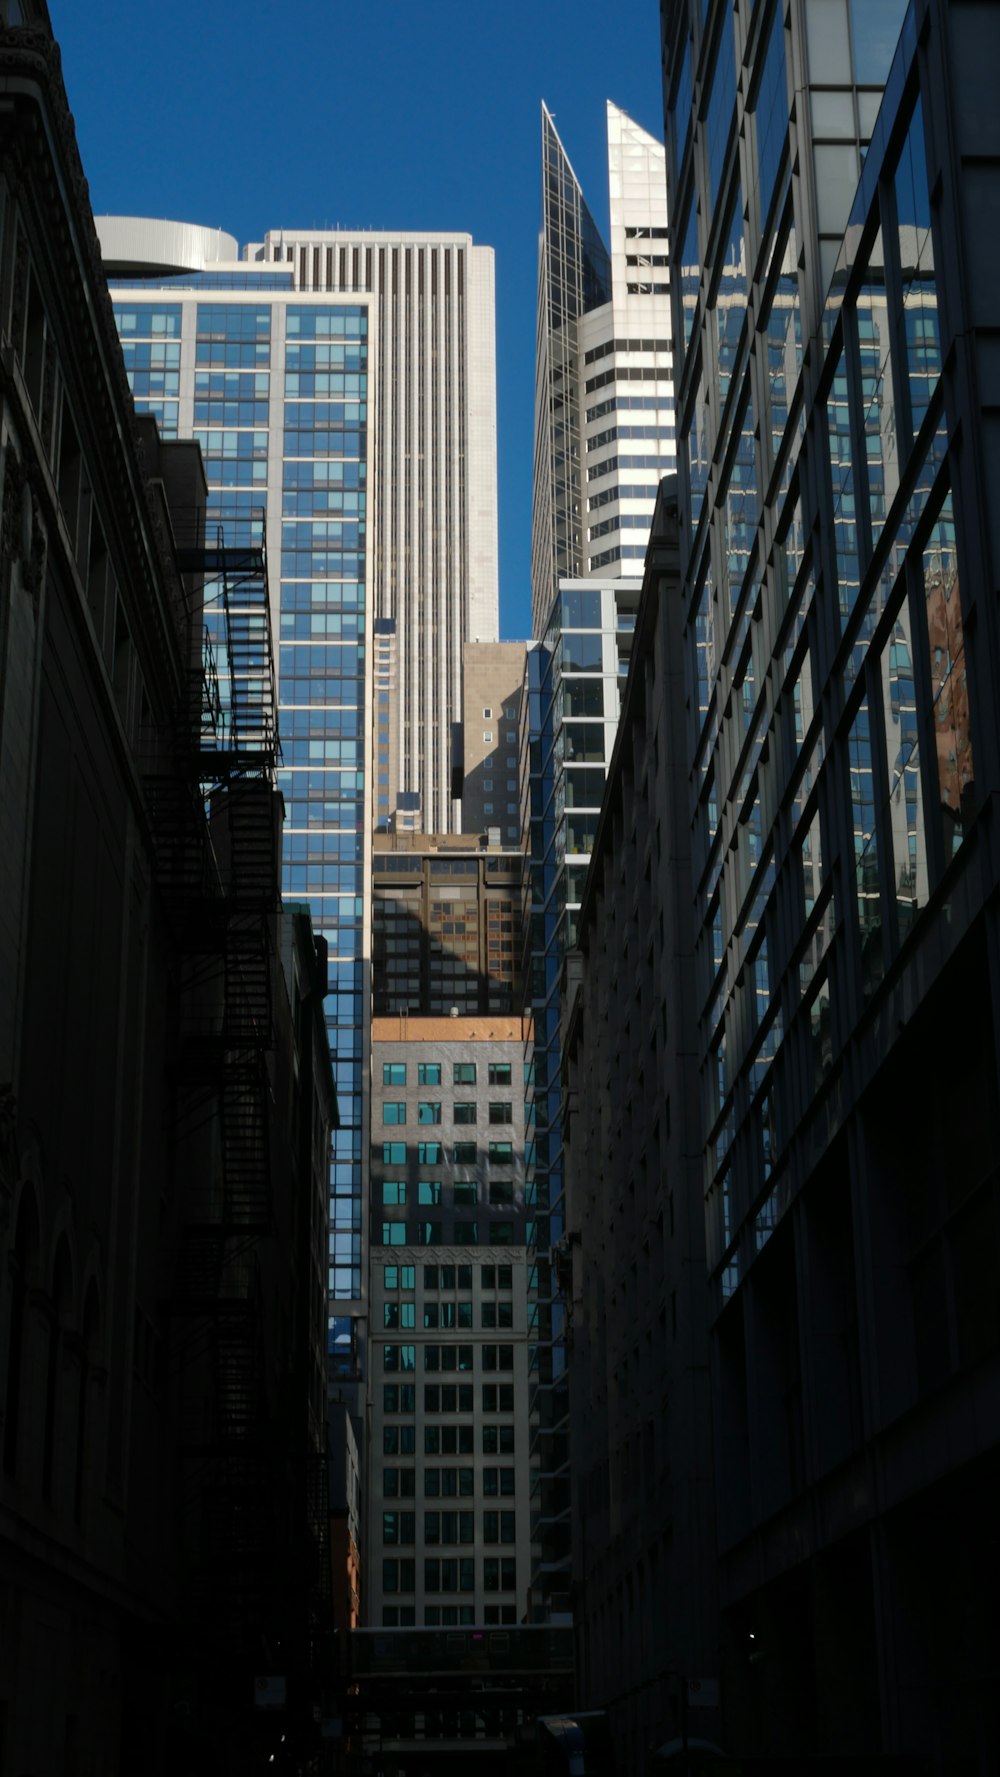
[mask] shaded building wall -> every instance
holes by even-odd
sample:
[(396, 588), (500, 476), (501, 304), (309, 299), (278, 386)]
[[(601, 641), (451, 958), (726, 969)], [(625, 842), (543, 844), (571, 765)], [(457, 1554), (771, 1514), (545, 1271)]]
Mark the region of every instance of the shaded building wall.
[(563, 997), (562, 1114), (567, 1250), (565, 1255), (573, 1534), (573, 1615), (577, 1633), (579, 1706), (608, 1711), (619, 1770), (643, 1771), (657, 1748), (684, 1735), (718, 1739), (719, 1711), (689, 1702), (689, 1680), (718, 1679), (718, 1619), (711, 1579), (715, 1554), (704, 1227), (699, 1187), (697, 1059), (691, 1042), (694, 975), (690, 928), (690, 858), (683, 749), (684, 711), (676, 484), (664, 482), (656, 509), (626, 691), (577, 929), (577, 947), (566, 953)]
[(994, 1567), (986, 1504), (996, 1471), (997, 1245), (996, 871), (994, 867), (996, 543), (987, 493), (995, 450), (986, 319), (996, 279), (995, 233), (978, 222), (997, 208), (995, 116), (975, 72), (998, 55), (999, 10), (933, 2), (902, 6), (663, 7), (678, 403), (685, 690), (700, 1084), (699, 1137), (706, 1225), (725, 1734), (730, 1750), (795, 1756), (902, 1755), (987, 1771), (996, 1745)]

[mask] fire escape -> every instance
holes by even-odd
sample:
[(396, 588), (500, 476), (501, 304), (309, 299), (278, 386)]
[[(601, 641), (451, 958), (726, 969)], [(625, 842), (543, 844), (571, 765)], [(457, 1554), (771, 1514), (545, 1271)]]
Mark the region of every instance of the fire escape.
[(170, 770), (146, 780), (157, 871), (180, 962), (175, 1014), (175, 1186), (177, 1267), (171, 1287), (174, 1369), (182, 1423), (182, 1540), (196, 1611), (205, 1625), (258, 1652), (267, 1627), (279, 1536), (272, 1474), (275, 1441), (269, 1436), (260, 1270), (261, 1244), (272, 1230), (272, 1097), (268, 1058), (274, 1044), (272, 981), (280, 863), (275, 774), (278, 747), (275, 678), (262, 515), (258, 541), (232, 543), (220, 525), (213, 540), (195, 539), (176, 549), (177, 567), (192, 587), (202, 637), (193, 646)]

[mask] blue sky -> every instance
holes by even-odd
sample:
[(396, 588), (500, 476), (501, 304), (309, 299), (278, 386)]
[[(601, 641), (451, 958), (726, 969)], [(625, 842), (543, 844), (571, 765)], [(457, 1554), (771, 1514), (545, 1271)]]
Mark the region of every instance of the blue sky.
[(48, 0), (95, 211), (160, 216), (223, 227), (244, 243), (278, 227), (360, 226), (466, 230), (496, 250), (500, 531), (500, 634), (511, 639), (530, 633), (530, 501), (537, 233), (540, 208), (540, 100), (546, 99), (598, 222), (607, 227), (604, 99), (611, 98), (654, 134), (661, 134), (658, 0), (425, 0), (421, 6), (392, 0), (173, 0), (169, 6), (125, 0)]

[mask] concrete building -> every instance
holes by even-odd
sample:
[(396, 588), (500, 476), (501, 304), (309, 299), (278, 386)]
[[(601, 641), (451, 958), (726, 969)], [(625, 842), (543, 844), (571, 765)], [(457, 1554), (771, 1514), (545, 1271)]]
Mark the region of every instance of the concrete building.
[[(278, 840), (265, 564), (260, 551), (226, 552), (231, 623), (216, 623), (231, 682), (224, 725), (205, 633), (206, 485), (197, 444), (160, 441), (153, 418), (134, 416), (47, 10), (25, 0), (4, 7), (0, 44), (6, 93), (0, 130), (0, 328), (5, 342), (0, 387), (0, 1410), (0, 1758), (15, 1771), (230, 1771), (269, 1759), (282, 1730), (254, 1710), (254, 1679), (277, 1644), (297, 1695), (281, 1726), (298, 1759), (314, 1736), (330, 1607), (324, 1435), (328, 1136), (334, 1108), (322, 1009), (326, 957), (301, 910), (278, 911)], [(254, 613), (252, 642), (243, 648), (237, 611)]]
[(521, 841), (518, 765), (518, 715), (524, 669), (525, 647), (524, 643), (467, 643), (463, 652), (462, 779), (461, 791), (462, 831), (468, 836), (495, 834), (498, 842), (514, 849)]
[(364, 1615), (369, 1627), (516, 1625), (525, 1615), (530, 1563), (529, 1483), (526, 1444), (529, 1370), (528, 1239), (524, 1155), (523, 1029), (520, 1017), (399, 1017), (373, 1022), (370, 1445)]
[(223, 520), (247, 540), (269, 542), (283, 745), (280, 782), (285, 801), (285, 891), (306, 899), (328, 947), (331, 975), (327, 1014), (340, 1114), (331, 1173), (330, 1348), (337, 1388), (360, 1384), (363, 1366), (364, 1186), (370, 1005), (371, 833), (374, 827), (448, 830), (459, 823), (449, 784), (451, 726), (460, 716), (462, 649), (468, 638), (495, 639), (497, 622), (492, 253), (463, 235), (269, 235), (239, 256), (233, 238), (184, 225), (102, 217), (99, 228), (130, 380), (139, 408), (155, 412), (166, 434), (200, 439), (208, 473), (210, 523)]
[[(731, 1754), (790, 1758), (804, 1771), (855, 1758), (874, 1768), (990, 1771), (998, 1744), (993, 1503), (999, 1461), (996, 1170), (999, 1152), (994, 812), (999, 754), (995, 696), (997, 544), (988, 491), (996, 479), (990, 320), (998, 275), (996, 117), (986, 70), (1000, 57), (1000, 8), (921, 0), (900, 7), (784, 1), (773, 6), (663, 7), (678, 375), (680, 557), (676, 598), (684, 685), (684, 747), (665, 756), (655, 619), (639, 618), (645, 711), (622, 751), (606, 807), (616, 864), (594, 882), (576, 1060), (601, 1041), (586, 975), (622, 974), (644, 929), (653, 944), (634, 981), (641, 1008), (651, 967), (662, 998), (691, 974), (690, 1003), (677, 1009), (699, 1077), (694, 1132), (706, 1241), (703, 1286), (694, 1260), (677, 1322), (707, 1314), (718, 1560), (702, 1571), (702, 1620), (718, 1597), (722, 1739)], [(657, 832), (676, 833), (682, 798), (691, 881), (690, 918), (655, 866)], [(635, 1094), (631, 1141), (652, 1142), (654, 1108)], [(610, 1234), (595, 1205), (590, 1216), (593, 1265)], [(645, 1559), (636, 1502), (625, 1561)], [(638, 1228), (631, 1261), (646, 1264)]]
[(373, 857), (373, 926), (372, 947), (373, 1009), (376, 1016), (399, 1012), (436, 1016), (493, 1012), (511, 1014), (522, 1000), (522, 912), (524, 873), (522, 853), (487, 847), (469, 852), (466, 840), (455, 836), (377, 837)]

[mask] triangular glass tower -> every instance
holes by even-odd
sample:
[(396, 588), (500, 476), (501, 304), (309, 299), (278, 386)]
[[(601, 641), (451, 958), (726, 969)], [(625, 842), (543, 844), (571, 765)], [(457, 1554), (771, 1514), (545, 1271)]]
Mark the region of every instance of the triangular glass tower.
[(532, 557), (532, 633), (541, 634), (558, 578), (582, 572), (580, 509), (579, 415), (576, 324), (580, 316), (611, 301), (611, 260), (546, 105), (542, 105), (542, 225), (539, 246)]

